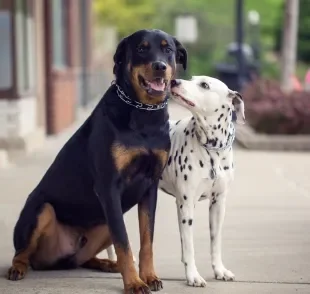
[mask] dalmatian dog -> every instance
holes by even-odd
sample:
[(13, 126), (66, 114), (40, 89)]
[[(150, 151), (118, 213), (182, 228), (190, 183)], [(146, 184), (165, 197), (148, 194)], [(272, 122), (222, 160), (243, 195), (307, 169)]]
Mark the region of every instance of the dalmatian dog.
[[(170, 121), (171, 150), (168, 161), (159, 184), (159, 188), (166, 193), (175, 197), (176, 201), (182, 253), (182, 261), (185, 267), (186, 280), (188, 285), (196, 287), (206, 287), (206, 282), (198, 272), (195, 262), (193, 231), (195, 205), (200, 201), (209, 199), (209, 218), (211, 249), (211, 261), (214, 274), (216, 279), (228, 281), (235, 278), (234, 274), (224, 266), (222, 259), (221, 236), (225, 213), (225, 203), (228, 190), (234, 176), (232, 144), (234, 140), (235, 132), (233, 118), (236, 114), (236, 122), (243, 124), (245, 120), (243, 99), (239, 93), (231, 90), (220, 80), (206, 76), (195, 76), (190, 80), (174, 80), (171, 84), (172, 98), (179, 104), (185, 107), (191, 112), (192, 116), (176, 121)], [(111, 246), (108, 250), (109, 258), (116, 258)]]
[(193, 234), (194, 214), (195, 205), (202, 200), (209, 199), (209, 217), (211, 248), (211, 261), (214, 273), (216, 279), (226, 280), (234, 280), (234, 274), (224, 266), (222, 261), (221, 242), (221, 233), (224, 220), (226, 196), (234, 175), (232, 144), (235, 136), (235, 131), (232, 114), (236, 113), (237, 123), (245, 123), (243, 99), (240, 94), (231, 90), (220, 80), (206, 76), (195, 76), (190, 80), (175, 80), (172, 84), (172, 96), (175, 101), (189, 110), (192, 116), (170, 124), (171, 148), (170, 155), (159, 185), (162, 190), (168, 194), (173, 195), (176, 199), (182, 251), (182, 261), (184, 265), (188, 285), (199, 287), (207, 286), (205, 280), (199, 275), (195, 262)]

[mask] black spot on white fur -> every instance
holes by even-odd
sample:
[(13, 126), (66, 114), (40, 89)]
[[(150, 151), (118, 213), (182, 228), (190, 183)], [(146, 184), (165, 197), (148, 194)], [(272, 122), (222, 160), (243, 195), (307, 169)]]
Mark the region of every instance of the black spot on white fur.
[(174, 157), (174, 161), (176, 161), (178, 154), (178, 150), (177, 150)]
[(183, 196), (184, 200), (187, 200), (187, 196), (185, 195)]
[(213, 168), (214, 165), (214, 160), (211, 156), (210, 158), (210, 163)]
[(192, 218), (191, 220), (190, 218), (188, 221), (189, 226), (191, 226), (193, 222)]

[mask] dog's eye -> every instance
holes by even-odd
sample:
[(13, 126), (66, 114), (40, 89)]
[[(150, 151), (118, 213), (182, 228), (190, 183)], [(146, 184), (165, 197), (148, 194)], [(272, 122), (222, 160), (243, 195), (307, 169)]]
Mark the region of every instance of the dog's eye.
[(165, 53), (170, 54), (172, 51), (172, 49), (168, 47), (165, 47), (164, 50)]
[(205, 89), (209, 89), (210, 88), (208, 84), (206, 82), (202, 82), (201, 81), (200, 86)]

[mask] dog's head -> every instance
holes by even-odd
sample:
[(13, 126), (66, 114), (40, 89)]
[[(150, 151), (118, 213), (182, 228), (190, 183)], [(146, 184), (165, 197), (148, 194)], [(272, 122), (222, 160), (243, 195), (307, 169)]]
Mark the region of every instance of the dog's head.
[[(187, 61), (187, 53), (184, 47), (175, 38), (164, 32), (159, 30), (140, 30), (125, 38), (118, 45), (114, 58), (114, 67), (113, 72), (116, 76), (116, 80), (122, 84), (133, 88), (137, 100), (143, 103), (152, 104), (157, 104), (163, 101), (170, 90), (170, 82), (174, 77), (176, 70), (176, 64), (182, 64), (184, 69), (186, 69)], [(135, 97), (130, 97), (134, 99)]]
[(172, 96), (176, 102), (184, 106), (192, 112), (202, 114), (200, 115), (208, 116), (220, 111), (233, 109), (236, 113), (237, 119), (237, 123), (243, 124), (245, 122), (244, 105), (242, 97), (238, 92), (230, 90), (224, 83), (217, 79), (206, 76), (193, 76), (191, 80), (182, 80), (180, 79), (171, 81), (171, 90)]

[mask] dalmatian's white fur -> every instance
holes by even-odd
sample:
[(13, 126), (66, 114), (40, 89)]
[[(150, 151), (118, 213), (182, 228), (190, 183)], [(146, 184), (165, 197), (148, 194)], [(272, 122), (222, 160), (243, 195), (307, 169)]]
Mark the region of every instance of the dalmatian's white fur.
[[(209, 199), (209, 217), (211, 248), (211, 261), (214, 274), (216, 279), (226, 280), (234, 280), (234, 274), (224, 266), (222, 260), (221, 233), (224, 220), (226, 196), (234, 175), (232, 144), (234, 137), (234, 126), (232, 120), (233, 110), (237, 116), (237, 122), (244, 123), (244, 105), (240, 94), (231, 90), (222, 82), (217, 79), (206, 76), (195, 76), (190, 80), (176, 80), (172, 85), (172, 96), (175, 101), (190, 110), (192, 116), (176, 122), (170, 121), (171, 150), (167, 164), (159, 184), (159, 188), (176, 198), (182, 253), (182, 261), (185, 267), (187, 285), (198, 287), (206, 287), (206, 282), (198, 272), (195, 262), (193, 234), (194, 216), (195, 205), (202, 200)], [(112, 246), (108, 250), (109, 259), (116, 259)]]
[(234, 126), (232, 120), (233, 109), (237, 115), (237, 122), (244, 123), (244, 105), (240, 94), (231, 90), (222, 82), (214, 78), (203, 76), (195, 76), (190, 80), (177, 80), (172, 87), (172, 96), (176, 102), (182, 105), (192, 112), (192, 116), (170, 124), (171, 148), (170, 155), (159, 185), (162, 190), (176, 197), (177, 208), (182, 250), (182, 262), (184, 263), (187, 283), (192, 286), (205, 286), (206, 282), (200, 275), (195, 264), (193, 235), (194, 209), (198, 201), (209, 199), (209, 216), (211, 247), (211, 261), (216, 279), (234, 280), (234, 274), (225, 267), (222, 261), (221, 246), (221, 234), (225, 211), (225, 202), (229, 186), (233, 178), (233, 161), (232, 144), (234, 136)]

